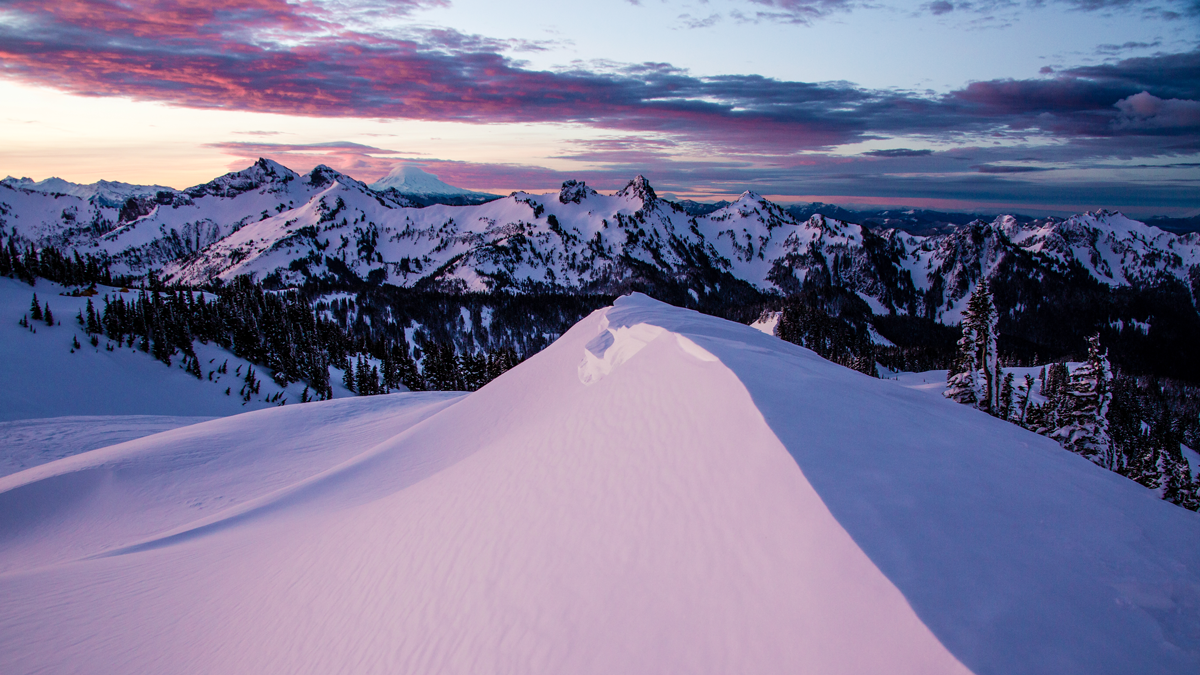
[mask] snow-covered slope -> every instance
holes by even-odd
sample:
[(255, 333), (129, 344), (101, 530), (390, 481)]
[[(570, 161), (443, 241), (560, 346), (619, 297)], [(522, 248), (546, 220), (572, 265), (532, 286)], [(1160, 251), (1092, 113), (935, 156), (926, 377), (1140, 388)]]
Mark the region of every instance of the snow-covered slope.
[(0, 422), (0, 477), (48, 462), (184, 426), (206, 421), (213, 418), (201, 416), (124, 415), (107, 415), (103, 416), (70, 416), (28, 419)]
[(265, 410), (178, 429), (0, 478), (0, 668), (5, 673), (62, 672), (783, 673), (1178, 673), (1200, 669), (1200, 519), (1038, 436), (970, 409), (854, 373), (759, 331), (634, 296), (590, 316), (547, 349), (465, 398), (402, 394)]
[[(150, 415), (218, 417), (301, 400), (304, 383), (292, 383), (282, 389), (260, 368), (255, 368), (261, 384), (259, 393), (246, 402), (238, 394), (247, 370), (252, 364), (217, 345), (196, 343), (194, 347), (204, 376), (201, 380), (185, 372), (180, 357), (170, 367), (134, 347), (114, 344), (103, 337), (94, 348), (75, 318), (84, 309), (89, 298), (65, 296), (63, 286), (42, 280), (35, 287), (0, 276), (0, 421), (68, 416)], [(60, 325), (48, 326), (39, 321), (30, 321), (33, 331), (17, 325), (22, 316), (28, 316), (33, 295), (37, 295), (39, 304), (48, 304)], [(341, 386), (339, 375), (333, 378), (334, 396), (352, 395)], [(119, 294), (119, 289), (100, 288), (101, 293)], [(99, 308), (102, 294), (92, 299)], [(227, 373), (213, 372), (225, 364)], [(82, 348), (72, 348), (75, 340)]]

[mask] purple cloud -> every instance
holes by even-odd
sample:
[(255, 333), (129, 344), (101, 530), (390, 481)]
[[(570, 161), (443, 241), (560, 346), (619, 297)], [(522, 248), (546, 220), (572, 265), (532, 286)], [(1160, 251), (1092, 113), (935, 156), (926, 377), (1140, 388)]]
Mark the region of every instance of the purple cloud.
[(807, 25), (835, 13), (850, 11), (860, 3), (849, 0), (748, 0), (753, 4), (765, 8), (754, 13), (757, 19), (764, 20), (770, 20)]
[[(1200, 84), (1200, 52), (1125, 60), (1119, 63), (1064, 71), (1053, 79), (977, 82), (940, 98), (866, 89), (844, 84), (789, 82), (757, 76), (696, 77), (665, 64), (626, 65), (607, 72), (528, 70), (500, 53), (500, 44), (447, 30), (428, 31), (419, 39), (395, 39), (349, 31), (309, 5), (273, 0), (235, 1), (231, 0), (41, 1), (14, 0), (7, 5), (22, 21), (0, 25), (0, 53), (8, 76), (84, 95), (118, 95), (202, 108), (227, 108), (298, 115), (379, 117), (472, 122), (572, 122), (631, 132), (654, 132), (754, 152), (784, 154), (851, 143), (883, 135), (985, 133), (994, 128), (1047, 131), (1064, 137), (1146, 133), (1146, 125), (1114, 123), (1122, 114), (1115, 103), (1143, 91), (1162, 99), (1196, 100)], [(840, 11), (852, 5), (838, 1), (762, 0), (776, 9), (800, 12)], [(396, 4), (400, 12), (421, 3)], [(287, 46), (272, 36), (287, 34)]]
[[(830, 194), (914, 190), (921, 194), (1007, 191), (1014, 198), (1016, 175), (995, 175), (1034, 152), (1038, 161), (1085, 164), (1100, 160), (1199, 153), (1200, 51), (1133, 58), (1096, 66), (1059, 69), (1041, 79), (980, 81), (940, 96), (861, 88), (845, 83), (790, 82), (752, 75), (697, 77), (666, 64), (619, 65), (606, 70), (536, 71), (503, 55), (515, 45), (444, 30), (426, 30), (403, 39), (359, 32), (345, 26), (345, 11), (360, 19), (385, 12), (404, 13), (429, 2), (343, 3), (337, 16), (312, 4), (270, 0), (10, 0), (3, 6), (14, 21), (0, 22), (0, 54), (5, 76), (82, 95), (121, 96), (185, 106), (329, 117), (374, 117), (468, 122), (569, 122), (622, 132), (625, 138), (572, 144), (561, 156), (604, 165), (588, 182), (620, 181), (645, 170), (662, 177), (666, 188), (683, 191), (693, 186), (749, 186), (766, 193), (789, 194), (800, 188)], [(274, 154), (287, 164), (324, 163), (367, 179), (385, 172), (399, 153), (358, 144), (225, 144), (219, 147), (240, 158)], [(907, 136), (949, 143), (993, 134), (1013, 143), (1028, 135), (1055, 140), (1013, 157), (1005, 147), (932, 151), (897, 149), (866, 152), (856, 158), (822, 153), (826, 149), (863, 141)], [(441, 163), (436, 172), (466, 187), (552, 184), (569, 176), (537, 166)], [(764, 11), (816, 17), (853, 9), (853, 2), (764, 0), (755, 4)], [(1195, 203), (1196, 179), (1185, 179), (1141, 194)], [(721, 159), (682, 162), (688, 152)], [(899, 173), (924, 174), (923, 182), (906, 179)], [(1104, 9), (1082, 2), (1080, 10)]]
[(1144, 91), (1119, 101), (1115, 105), (1122, 114), (1116, 121), (1116, 127), (1121, 128), (1154, 129), (1187, 129), (1200, 131), (1200, 101), (1173, 99), (1163, 100)]
[(916, 149), (897, 148), (893, 149), (885, 149), (868, 151), (861, 154), (868, 156), (890, 158), (905, 157), (921, 157), (931, 155), (934, 151), (927, 149)]
[(972, 168), (981, 173), (990, 174), (1005, 174), (1028, 173), (1047, 171), (1051, 169), (1041, 167), (1002, 165), (978, 165)]

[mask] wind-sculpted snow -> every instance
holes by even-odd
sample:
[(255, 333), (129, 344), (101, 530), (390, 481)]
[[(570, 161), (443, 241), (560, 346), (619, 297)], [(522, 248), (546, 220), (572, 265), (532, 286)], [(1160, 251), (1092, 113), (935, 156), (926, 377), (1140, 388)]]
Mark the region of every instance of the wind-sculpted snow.
[(756, 330), (633, 296), (582, 321), (550, 347), (469, 396), (404, 394), (271, 409), (196, 425), (58, 461), (0, 480), (0, 672), (93, 672), (758, 673), (1072, 673), (1193, 672), (1200, 663), (1200, 519), (1040, 437), (962, 406), (849, 371)]
[(693, 340), (735, 373), (770, 426), (841, 525), (900, 590), (926, 624), (961, 662), (976, 672), (1116, 673), (1189, 671), (1200, 663), (1200, 517), (1159, 501), (1154, 494), (1059, 447), (1054, 442), (960, 405), (853, 373), (771, 337), (689, 312), (673, 311), (668, 319), (651, 303), (630, 303), (620, 317), (609, 314), (610, 328), (649, 322)]
[(127, 415), (105, 416), (71, 416), (10, 421), (0, 421), (0, 477), (54, 460), (180, 427), (206, 421), (213, 418), (199, 416)]
[(188, 426), (59, 460), (0, 478), (0, 573), (38, 568), (48, 564), (90, 557), (141, 541), (283, 489), (349, 459), (432, 414), (461, 396), (455, 393), (433, 392), (401, 396), (379, 396), (364, 400), (342, 399), (309, 406), (291, 406)]

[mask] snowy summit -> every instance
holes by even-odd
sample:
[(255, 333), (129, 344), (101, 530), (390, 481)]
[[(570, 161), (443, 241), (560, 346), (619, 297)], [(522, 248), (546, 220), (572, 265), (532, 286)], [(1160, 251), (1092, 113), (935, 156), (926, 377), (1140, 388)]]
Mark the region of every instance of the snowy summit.
[(399, 164), (390, 171), (388, 175), (372, 184), (371, 188), (378, 191), (383, 191), (392, 188), (405, 195), (418, 195), (434, 197), (444, 197), (455, 196), (495, 198), (496, 195), (471, 191), (448, 184), (440, 180), (436, 175), (426, 172), (416, 165), (408, 164)]
[(1200, 519), (1031, 432), (964, 406), (851, 371), (762, 332), (634, 295), (590, 315), (548, 348), (472, 394), (410, 393), (271, 408), (189, 426), (45, 464), (0, 479), (0, 672), (243, 673), (1079, 673), (1198, 672), (1200, 663)]

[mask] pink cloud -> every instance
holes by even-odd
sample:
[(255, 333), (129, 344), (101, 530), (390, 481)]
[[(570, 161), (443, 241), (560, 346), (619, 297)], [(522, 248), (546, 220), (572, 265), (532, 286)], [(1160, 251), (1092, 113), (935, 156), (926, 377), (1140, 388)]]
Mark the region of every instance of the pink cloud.
[[(472, 123), (575, 123), (629, 134), (624, 141), (579, 143), (561, 156), (603, 166), (602, 170), (568, 176), (540, 167), (429, 162), (451, 182), (474, 188), (552, 186), (564, 178), (584, 178), (599, 185), (616, 184), (643, 170), (662, 176), (668, 190), (708, 185), (832, 192), (853, 184), (878, 193), (890, 179), (889, 194), (918, 189), (956, 195), (1013, 189), (1014, 180), (999, 182), (978, 167), (1016, 166), (1030, 158), (972, 150), (978, 156), (963, 164), (951, 153), (881, 153), (852, 159), (819, 153), (827, 148), (869, 140), (907, 136), (961, 143), (962, 134), (1019, 136), (1045, 133), (1062, 142), (1020, 151), (1057, 165), (1099, 157), (1156, 156), (1200, 152), (1194, 117), (1200, 94), (1200, 51), (1130, 59), (1096, 66), (1058, 69), (1048, 78), (977, 82), (942, 96), (864, 89), (852, 85), (792, 82), (751, 75), (697, 77), (666, 64), (625, 65), (600, 71), (534, 71), (504, 56), (504, 43), (443, 29), (411, 29), (405, 37), (364, 32), (378, 13), (405, 13), (429, 1), (340, 0), (336, 14), (313, 0), (9, 0), (3, 7), (15, 21), (0, 22), (0, 60), (3, 76), (82, 95), (128, 97), (183, 106), (313, 116), (436, 120)], [(221, 149), (244, 161), (264, 154), (299, 167), (324, 163), (367, 180), (383, 175), (398, 158), (414, 154), (351, 144), (327, 145), (224, 144)], [(840, 10), (843, 2), (767, 2), (779, 11)], [(940, 189), (932, 178), (909, 181), (904, 176), (952, 176), (971, 173), (971, 177)], [(681, 161), (681, 155), (713, 157), (712, 161)]]
[(1200, 101), (1175, 99), (1161, 99), (1144, 91), (1121, 100), (1114, 105), (1122, 113), (1116, 124), (1119, 128), (1166, 129), (1200, 128)]

